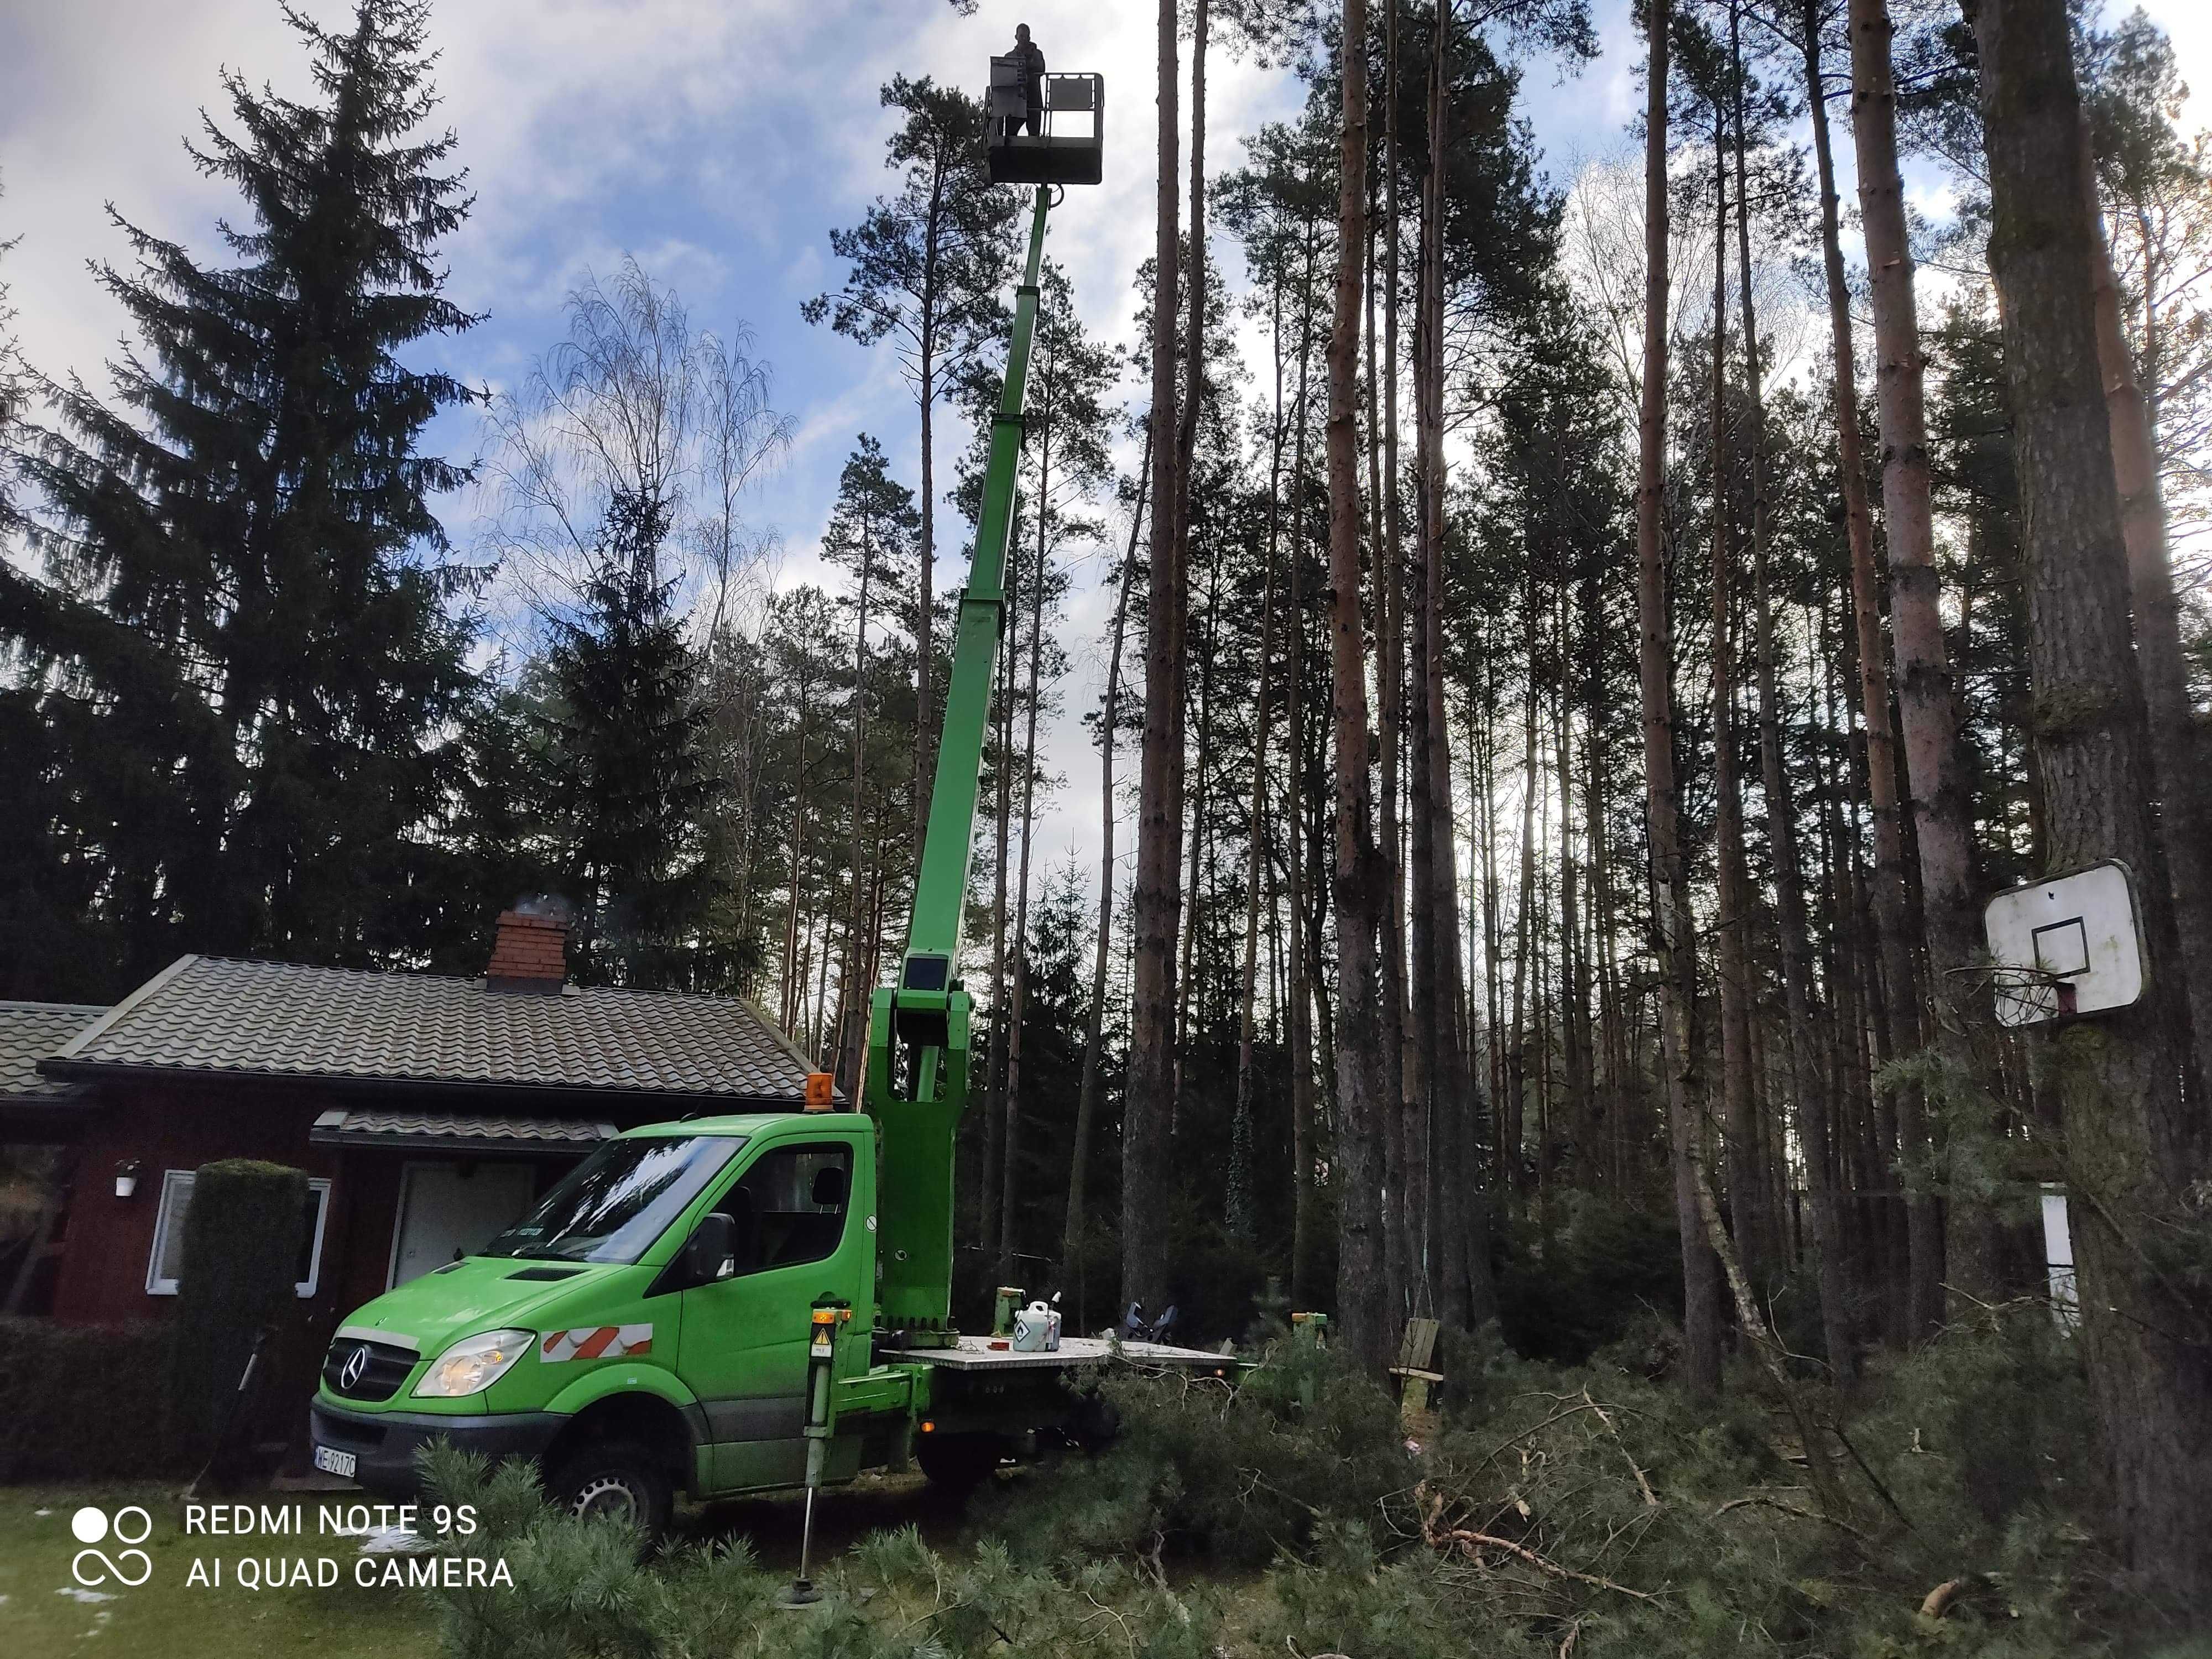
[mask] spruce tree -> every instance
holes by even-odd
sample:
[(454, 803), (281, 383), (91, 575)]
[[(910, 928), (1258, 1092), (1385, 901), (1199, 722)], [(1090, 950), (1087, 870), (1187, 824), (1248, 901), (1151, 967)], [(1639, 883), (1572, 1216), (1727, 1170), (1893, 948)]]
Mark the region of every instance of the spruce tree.
[(451, 870), (425, 830), (443, 811), (460, 763), (451, 733), (474, 693), (468, 570), (453, 562), (428, 499), (467, 481), (468, 469), (416, 451), (425, 425), (472, 394), (453, 377), (402, 362), (410, 346), (477, 321), (447, 299), (435, 248), (468, 212), (452, 135), (418, 136), (435, 105), (421, 0), (358, 0), (349, 31), (332, 33), (289, 7), (284, 15), (312, 56), (315, 97), (298, 103), (225, 74), (235, 133), (205, 118), (195, 164), (242, 192), (246, 218), (219, 227), (231, 263), (214, 265), (114, 215), (137, 258), (134, 269), (96, 268), (138, 337), (113, 366), (115, 401), (104, 403), (79, 382), (49, 388), (66, 428), (46, 435), (28, 471), (52, 509), (40, 537), (49, 580), (5, 618), (45, 674), (41, 720), (74, 786), (48, 831), (100, 870), (98, 913), (85, 918), (116, 993), (182, 949), (351, 963), (412, 957)]
[(546, 673), (554, 694), (546, 754), (555, 771), (548, 794), (563, 846), (563, 890), (580, 908), (571, 946), (576, 976), (584, 981), (656, 988), (718, 988), (724, 971), (701, 934), (716, 881), (704, 854), (704, 825), (721, 788), (702, 760), (703, 707), (696, 694), (699, 665), (672, 602), (676, 582), (659, 574), (658, 554), (669, 530), (666, 505), (627, 490), (617, 490), (604, 520), (580, 616), (557, 619)]
[[(29, 379), (13, 332), (16, 314), (4, 276), (0, 276), (0, 535), (10, 532), (14, 524), (12, 454), (16, 428), (29, 389)], [(0, 258), (4, 258), (21, 238), (0, 240)], [(0, 183), (0, 196), (4, 196), (4, 185)]]

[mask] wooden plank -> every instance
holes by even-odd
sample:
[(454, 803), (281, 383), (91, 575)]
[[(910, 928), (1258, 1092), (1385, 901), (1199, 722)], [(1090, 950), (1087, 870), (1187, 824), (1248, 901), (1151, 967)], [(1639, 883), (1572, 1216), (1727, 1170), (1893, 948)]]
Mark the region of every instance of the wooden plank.
[(1425, 1369), (1431, 1364), (1439, 1328), (1439, 1322), (1434, 1318), (1417, 1317), (1407, 1320), (1405, 1328), (1398, 1363), (1401, 1367)]

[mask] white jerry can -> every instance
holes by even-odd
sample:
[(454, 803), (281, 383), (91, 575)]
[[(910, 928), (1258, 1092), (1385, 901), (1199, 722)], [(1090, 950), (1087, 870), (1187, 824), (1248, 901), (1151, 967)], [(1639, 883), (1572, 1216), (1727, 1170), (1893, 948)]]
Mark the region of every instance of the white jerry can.
[(1024, 1352), (1057, 1352), (1060, 1347), (1061, 1314), (1041, 1299), (1016, 1312), (1012, 1342), (1012, 1351)]

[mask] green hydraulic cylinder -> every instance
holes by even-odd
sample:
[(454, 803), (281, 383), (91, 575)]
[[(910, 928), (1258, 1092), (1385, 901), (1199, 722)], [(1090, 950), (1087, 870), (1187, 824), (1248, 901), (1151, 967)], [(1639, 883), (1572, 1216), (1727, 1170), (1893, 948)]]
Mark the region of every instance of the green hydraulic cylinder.
[(970, 999), (952, 975), (959, 949), (994, 665), (1006, 611), (1004, 582), (1015, 504), (1027, 374), (1036, 320), (1050, 187), (1040, 185), (1035, 194), (1026, 264), (1017, 296), (1002, 397), (992, 425), (983, 498), (967, 584), (960, 595), (929, 816), (917, 876), (907, 950), (897, 985), (877, 990), (872, 1000), (864, 1103), (878, 1129), (878, 1317), (886, 1334), (910, 1346), (945, 1345), (955, 1340), (950, 1317), (955, 1139), (968, 1094)]

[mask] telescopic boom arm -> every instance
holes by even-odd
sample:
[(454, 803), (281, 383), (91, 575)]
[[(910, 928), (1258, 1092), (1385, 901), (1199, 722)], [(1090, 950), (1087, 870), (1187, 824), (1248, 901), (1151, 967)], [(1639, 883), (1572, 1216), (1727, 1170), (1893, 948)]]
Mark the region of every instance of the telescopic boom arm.
[(1017, 296), (1002, 397), (992, 425), (984, 492), (968, 581), (959, 597), (952, 663), (906, 953), (897, 984), (872, 993), (866, 1068), (865, 1107), (878, 1125), (880, 1167), (878, 1205), (878, 1320), (886, 1332), (911, 1346), (943, 1346), (955, 1340), (950, 1317), (955, 1138), (969, 1088), (970, 998), (952, 973), (957, 959), (994, 665), (1005, 611), (1004, 580), (1015, 501), (1026, 380), (1039, 297), (1039, 282), (1050, 188), (1039, 184), (1035, 191), (1026, 264)]

